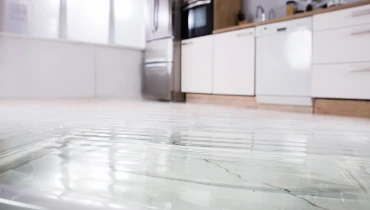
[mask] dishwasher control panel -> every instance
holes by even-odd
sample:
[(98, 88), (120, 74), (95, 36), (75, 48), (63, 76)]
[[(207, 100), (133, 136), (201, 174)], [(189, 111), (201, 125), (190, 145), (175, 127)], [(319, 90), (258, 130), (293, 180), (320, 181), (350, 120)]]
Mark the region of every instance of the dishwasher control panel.
[(312, 30), (312, 19), (313, 18), (309, 17), (307, 18), (303, 18), (291, 20), (275, 23), (268, 24), (259, 26), (256, 27), (256, 37), (260, 37), (267, 36), (294, 30), (298, 30), (304, 28), (311, 30)]

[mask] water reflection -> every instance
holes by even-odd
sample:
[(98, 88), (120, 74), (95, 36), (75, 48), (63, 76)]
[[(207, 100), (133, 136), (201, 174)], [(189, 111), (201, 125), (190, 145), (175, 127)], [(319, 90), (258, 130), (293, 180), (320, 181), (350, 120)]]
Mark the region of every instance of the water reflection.
[[(41, 132), (39, 137), (47, 139), (44, 144), (1, 159), (0, 164), (0, 198), (13, 199), (6, 194), (23, 195), (13, 198), (20, 202), (26, 201), (35, 205), (42, 200), (48, 206), (82, 205), (87, 209), (93, 208), (104, 209), (114, 208), (141, 209), (242, 209), (248, 206), (258, 209), (313, 209), (317, 206), (328, 209), (365, 209), (369, 207), (370, 168), (370, 160), (368, 156), (370, 149), (370, 122), (359, 120), (356, 125), (346, 119), (318, 117), (290, 114), (274, 114), (257, 111), (246, 111), (213, 107), (183, 106), (186, 111), (177, 112), (176, 105), (165, 105), (145, 104), (133, 111), (118, 108), (98, 112), (100, 117), (86, 115), (92, 110), (71, 110), (53, 124), (60, 129), (49, 130), (41, 126), (31, 127)], [(38, 115), (30, 124), (41, 123)]]

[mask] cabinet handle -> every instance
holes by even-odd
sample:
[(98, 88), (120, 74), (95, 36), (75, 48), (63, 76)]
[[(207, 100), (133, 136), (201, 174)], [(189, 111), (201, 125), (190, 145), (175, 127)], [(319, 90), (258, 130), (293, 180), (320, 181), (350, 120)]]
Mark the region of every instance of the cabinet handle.
[(241, 37), (253, 35), (253, 33), (251, 32), (247, 33), (244, 33), (236, 34), (236, 37)]
[(192, 45), (194, 43), (192, 42), (188, 42), (186, 43), (182, 43), (183, 46), (188, 45)]
[(361, 69), (357, 69), (349, 70), (353, 73), (366, 72), (370, 72), (370, 67), (368, 68)]
[(370, 34), (370, 30), (365, 30), (367, 31), (364, 31), (354, 32), (350, 34), (353, 36), (366, 34)]
[(277, 32), (282, 32), (287, 30), (287, 28), (285, 27), (281, 28), (279, 28), (278, 27)]
[(353, 12), (352, 15), (352, 17), (356, 17), (365, 15), (369, 15), (370, 13), (370, 9), (368, 9), (366, 10)]

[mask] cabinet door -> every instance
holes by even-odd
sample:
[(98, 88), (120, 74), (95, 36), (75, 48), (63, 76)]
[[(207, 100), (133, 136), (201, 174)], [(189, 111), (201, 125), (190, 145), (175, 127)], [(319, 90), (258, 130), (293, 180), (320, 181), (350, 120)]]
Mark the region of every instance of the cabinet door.
[(313, 63), (318, 64), (345, 63), (343, 62), (365, 62), (370, 61), (370, 24), (358, 26), (343, 28), (331, 30), (327, 30), (314, 33), (313, 52)]
[(182, 41), (182, 92), (195, 93), (212, 93), (212, 75), (213, 71), (212, 67), (213, 63), (213, 36), (206, 36), (204, 37), (196, 38)]
[(343, 63), (337, 64), (313, 65), (312, 91), (312, 96), (316, 98), (332, 98), (355, 99), (370, 100), (370, 62), (363, 63)]
[(213, 86), (213, 94), (243, 95), (255, 95), (255, 47), (254, 28), (252, 29), (238, 30), (238, 31), (220, 34), (214, 36), (214, 63)]

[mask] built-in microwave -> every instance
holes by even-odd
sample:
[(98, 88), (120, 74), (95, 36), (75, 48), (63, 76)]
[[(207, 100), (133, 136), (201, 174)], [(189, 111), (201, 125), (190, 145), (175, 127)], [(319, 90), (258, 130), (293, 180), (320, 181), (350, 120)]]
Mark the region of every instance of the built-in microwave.
[(213, 28), (213, 0), (184, 0), (182, 11), (182, 39), (186, 39), (198, 37), (212, 34)]

